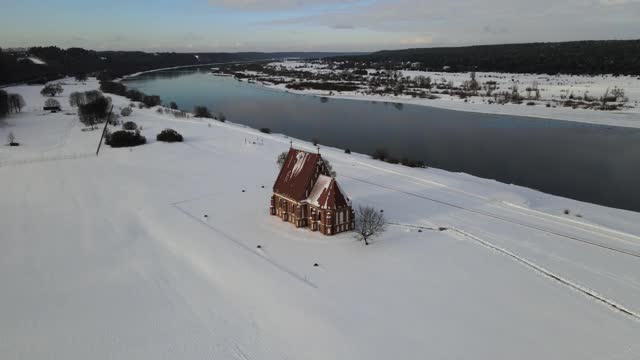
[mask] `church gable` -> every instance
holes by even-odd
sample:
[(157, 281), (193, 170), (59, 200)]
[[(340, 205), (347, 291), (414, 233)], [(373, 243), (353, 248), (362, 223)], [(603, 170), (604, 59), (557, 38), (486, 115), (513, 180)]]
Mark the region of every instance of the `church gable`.
[(317, 180), (307, 200), (308, 203), (322, 209), (335, 209), (347, 207), (349, 206), (349, 202), (340, 188), (335, 179), (325, 175), (320, 175)]
[(291, 148), (277, 178), (273, 189), (275, 193), (282, 195), (294, 200), (299, 201), (306, 199), (314, 185), (316, 180), (319, 175), (328, 173), (326, 167), (322, 161), (320, 155)]

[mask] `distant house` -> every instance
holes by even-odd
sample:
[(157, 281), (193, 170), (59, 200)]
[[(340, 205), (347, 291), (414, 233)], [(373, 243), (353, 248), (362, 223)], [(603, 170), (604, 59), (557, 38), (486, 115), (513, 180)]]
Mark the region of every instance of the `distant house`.
[(307, 152), (291, 148), (283, 165), (274, 185), (269, 214), (280, 217), (284, 221), (289, 222), (298, 228), (306, 227), (313, 231), (318, 231), (325, 235), (332, 235), (347, 231), (353, 230), (355, 225), (354, 214), (350, 201), (335, 179), (331, 177), (326, 165), (320, 154)]

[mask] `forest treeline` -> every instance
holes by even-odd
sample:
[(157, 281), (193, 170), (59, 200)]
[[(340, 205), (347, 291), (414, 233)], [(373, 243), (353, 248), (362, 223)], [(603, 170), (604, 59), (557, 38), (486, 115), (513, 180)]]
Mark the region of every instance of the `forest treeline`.
[[(54, 46), (46, 47), (34, 47), (20, 52), (0, 50), (0, 85), (26, 82), (39, 83), (79, 74), (94, 75), (107, 80), (138, 72), (168, 67), (238, 61), (247, 61), (290, 58), (331, 58), (335, 61), (344, 62), (346, 67), (377, 68), (385, 67), (391, 69), (411, 67), (420, 70), (461, 72), (468, 71), (493, 71), (498, 72), (564, 74), (589, 74), (640, 75), (640, 40), (609, 40), (605, 41), (579, 41), (569, 42), (514, 44), (410, 49), (381, 51), (369, 54), (307, 53), (296, 52), (278, 53), (247, 52), (241, 53), (151, 53), (131, 51), (96, 51), (79, 48), (62, 49)], [(33, 57), (43, 60), (44, 64), (35, 63), (28, 58)]]
[(477, 71), (559, 74), (589, 74), (640, 75), (640, 40), (608, 40), (606, 41), (584, 41), (545, 43), (536, 43), (429, 48), (420, 48), (400, 50), (382, 51), (360, 56), (344, 56), (333, 58), (333, 60), (354, 63), (363, 68), (371, 67), (378, 68), (383, 64), (390, 68), (411, 63), (414, 68), (421, 70), (458, 72)]
[[(187, 53), (152, 53), (129, 51), (96, 51), (79, 48), (62, 49), (54, 46), (48, 47), (34, 47), (21, 51), (4, 51), (0, 48), (0, 84), (9, 84), (27, 82), (42, 83), (68, 76), (75, 76), (79, 74), (95, 75), (107, 80), (138, 72), (169, 67), (215, 63), (220, 62), (243, 61), (290, 58), (313, 58), (340, 55), (339, 53), (303, 53), (297, 52), (275, 53), (246, 52), (242, 53), (199, 53), (195, 54)], [(36, 64), (28, 58), (33, 56), (46, 64)]]

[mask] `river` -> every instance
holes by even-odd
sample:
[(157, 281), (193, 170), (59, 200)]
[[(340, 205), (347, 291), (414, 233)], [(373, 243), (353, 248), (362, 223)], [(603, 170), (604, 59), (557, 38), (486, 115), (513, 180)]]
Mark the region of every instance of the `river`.
[(429, 166), (455, 172), (462, 172), (511, 184), (521, 185), (548, 193), (587, 202), (636, 211), (640, 209), (640, 129), (625, 128), (546, 119), (456, 111), (420, 106), (350, 100), (329, 99), (288, 93), (238, 81), (229, 77), (214, 76), (205, 69), (182, 69), (143, 74), (125, 81), (128, 87), (161, 96), (165, 104), (175, 101), (182, 110), (191, 111), (195, 105), (207, 105), (214, 113), (223, 112), (229, 121), (257, 128), (269, 128), (274, 132), (305, 140), (319, 139), (320, 144), (370, 154), (377, 148), (385, 148), (395, 159), (404, 157), (423, 161)]

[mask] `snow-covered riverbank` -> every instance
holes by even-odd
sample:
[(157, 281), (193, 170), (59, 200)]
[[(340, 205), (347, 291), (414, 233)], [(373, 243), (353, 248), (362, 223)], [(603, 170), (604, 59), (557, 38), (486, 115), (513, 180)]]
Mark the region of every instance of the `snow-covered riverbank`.
[[(294, 93), (344, 99), (398, 103), (427, 106), (451, 110), (544, 118), (604, 125), (640, 128), (640, 78), (635, 76), (615, 76), (611, 75), (593, 76), (522, 74), (478, 72), (475, 77), (479, 83), (494, 83), (495, 91), (512, 91), (514, 84), (525, 99), (521, 104), (508, 103), (504, 104), (493, 103), (493, 97), (484, 95), (470, 96), (465, 98), (443, 93), (433, 93), (438, 98), (432, 99), (400, 95), (387, 94), (383, 95), (369, 94), (363, 91), (346, 91), (298, 90), (288, 89), (286, 83), (275, 84), (263, 83), (267, 87)], [(617, 88), (624, 91), (625, 103), (619, 110), (605, 111), (562, 106), (560, 102), (572, 99), (597, 99)], [(418, 76), (429, 77), (433, 83), (450, 84), (455, 87), (459, 86), (470, 79), (470, 73), (427, 72), (423, 71), (401, 71), (402, 75), (412, 79)], [(331, 69), (327, 64), (310, 62), (288, 61), (268, 64), (271, 68), (292, 70), (317, 74), (339, 74), (342, 70)], [(527, 88), (534, 88), (539, 90), (539, 98), (535, 99), (533, 90), (527, 92)], [(291, 81), (299, 79), (275, 77), (279, 80)], [(262, 76), (258, 73), (254, 72), (247, 75)], [(369, 69), (370, 74), (375, 73), (374, 69)]]
[(606, 112), (600, 111), (559, 107), (555, 108), (547, 108), (543, 106), (528, 106), (512, 104), (503, 104), (505, 105), (458, 101), (460, 99), (418, 99), (406, 96), (393, 96), (369, 95), (360, 93), (346, 92), (329, 94), (329, 92), (312, 90), (298, 90), (286, 89), (285, 85), (263, 85), (270, 88), (293, 93), (330, 98), (367, 101), (397, 103), (432, 107), (458, 111), (521, 116), (577, 122), (601, 125), (629, 127), (634, 128), (640, 128), (640, 111), (612, 111)]
[[(0, 230), (0, 281), (3, 291), (0, 307), (0, 357), (39, 359), (179, 358), (184, 359), (423, 359), (427, 358), (530, 359), (634, 358), (640, 356), (637, 340), (640, 335), (640, 214), (559, 198), (528, 189), (435, 169), (413, 169), (330, 148), (320, 150), (337, 171), (340, 184), (356, 205), (367, 204), (383, 209), (390, 224), (386, 233), (367, 248), (345, 233), (331, 238), (293, 227), (268, 214), (270, 190), (277, 173), (276, 158), (293, 140), (296, 147), (314, 151), (310, 143), (233, 124), (204, 119), (180, 118), (151, 109), (134, 109), (129, 119), (141, 126), (149, 144), (131, 149), (104, 148), (99, 158), (94, 155), (100, 131), (83, 131), (66, 97), (72, 92), (98, 88), (94, 78), (82, 85), (68, 81), (60, 101), (64, 110), (56, 115), (41, 111), (40, 86), (19, 86), (7, 90), (23, 94), (28, 107), (0, 125), (0, 140), (12, 131), (22, 146), (0, 148)], [(185, 136), (185, 143), (170, 144), (155, 142), (155, 134), (170, 126)], [(116, 109), (130, 104), (127, 99), (112, 95)]]

